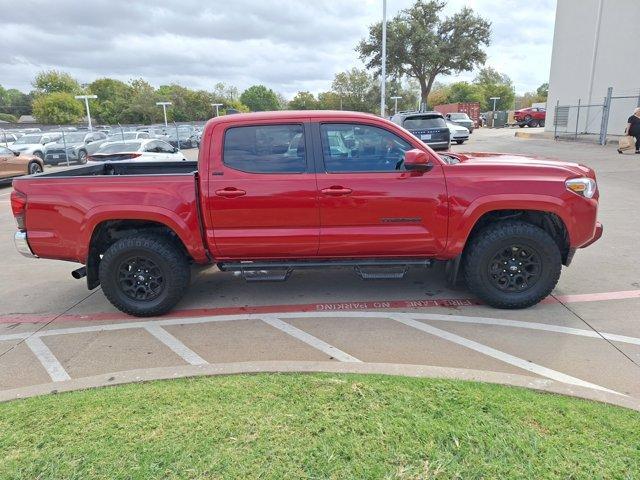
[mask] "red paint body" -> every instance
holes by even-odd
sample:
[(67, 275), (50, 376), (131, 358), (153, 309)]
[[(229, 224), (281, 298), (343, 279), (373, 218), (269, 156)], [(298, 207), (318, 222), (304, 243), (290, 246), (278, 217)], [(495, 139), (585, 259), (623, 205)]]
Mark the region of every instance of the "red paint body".
[(525, 121), (525, 118), (528, 117), (532, 119), (540, 121), (540, 120), (544, 121), (546, 118), (546, 110), (532, 107), (523, 109), (514, 112), (514, 119), (519, 122)]
[[(14, 189), (26, 196), (26, 227), (30, 248), (40, 257), (86, 263), (92, 235), (100, 223), (109, 220), (135, 219), (158, 222), (172, 229), (180, 237), (193, 261), (203, 264), (212, 261), (292, 258), (417, 257), (449, 259), (460, 254), (474, 225), (483, 214), (496, 210), (536, 210), (555, 213), (566, 224), (571, 248), (578, 248), (596, 239), (600, 231), (596, 221), (598, 195), (589, 200), (567, 190), (564, 183), (568, 178), (595, 176), (592, 170), (576, 164), (500, 154), (459, 155), (460, 163), (448, 164), (427, 146), (397, 125), (375, 116), (351, 112), (284, 112), (226, 115), (209, 121), (203, 133), (198, 164), (198, 176), (183, 174), (65, 177), (46, 176), (14, 180)], [(387, 129), (428, 154), (433, 167), (428, 172), (402, 171), (375, 173), (328, 173), (321, 171), (298, 174), (255, 174), (231, 169), (222, 163), (222, 144), (225, 130), (233, 125), (299, 123), (307, 126), (323, 122), (355, 122)], [(387, 222), (383, 220), (399, 216), (412, 220)]]

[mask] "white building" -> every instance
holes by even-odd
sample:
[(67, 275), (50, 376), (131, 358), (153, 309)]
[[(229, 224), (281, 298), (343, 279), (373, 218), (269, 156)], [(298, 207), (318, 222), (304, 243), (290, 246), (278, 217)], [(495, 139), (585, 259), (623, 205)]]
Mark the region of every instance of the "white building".
[[(583, 105), (602, 105), (609, 86), (613, 88), (613, 96), (630, 96), (634, 98), (612, 99), (608, 127), (608, 134), (621, 134), (634, 108), (640, 105), (640, 0), (558, 0), (557, 5), (548, 97), (546, 131), (554, 131), (553, 116), (556, 105), (577, 105), (578, 101)], [(602, 107), (581, 108), (578, 117), (576, 108), (568, 109), (567, 131), (575, 131), (577, 122), (579, 133), (599, 133), (602, 116)]]

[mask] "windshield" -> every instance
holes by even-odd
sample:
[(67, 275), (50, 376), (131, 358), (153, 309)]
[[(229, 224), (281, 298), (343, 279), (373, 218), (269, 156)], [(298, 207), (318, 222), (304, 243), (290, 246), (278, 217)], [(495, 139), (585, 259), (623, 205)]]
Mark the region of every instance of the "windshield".
[(423, 129), (430, 128), (446, 128), (446, 124), (444, 119), (439, 116), (426, 116), (415, 116), (404, 119), (403, 127), (409, 130)]
[(14, 145), (25, 144), (40, 144), (42, 139), (42, 135), (26, 135), (18, 139), (14, 144)]
[(120, 142), (113, 142), (115, 143), (103, 144), (96, 152), (96, 154), (108, 154), (117, 153), (134, 152), (139, 150), (141, 146), (141, 142), (126, 142), (128, 143)]
[(64, 142), (62, 137), (59, 138), (58, 142), (61, 143), (65, 142), (68, 143), (80, 143), (84, 142), (85, 134), (86, 133), (65, 133), (64, 138)]
[(455, 120), (470, 120), (470, 119), (466, 113), (451, 113), (450, 115), (450, 119)]

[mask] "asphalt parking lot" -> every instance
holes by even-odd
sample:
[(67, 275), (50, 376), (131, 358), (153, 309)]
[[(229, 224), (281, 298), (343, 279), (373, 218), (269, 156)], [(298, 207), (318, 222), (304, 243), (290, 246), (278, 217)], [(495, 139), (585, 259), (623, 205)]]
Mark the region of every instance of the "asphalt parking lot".
[[(245, 283), (241, 278), (211, 269), (197, 271), (188, 295), (169, 317), (141, 320), (124, 316), (110, 305), (99, 290), (88, 292), (83, 281), (71, 279), (72, 263), (22, 258), (14, 249), (11, 238), (15, 228), (9, 205), (9, 187), (0, 189), (0, 399), (115, 382), (206, 373), (271, 370), (374, 371), (481, 379), (570, 393), (637, 407), (640, 403), (640, 258), (636, 243), (640, 233), (640, 217), (636, 212), (640, 197), (640, 157), (617, 154), (614, 147), (514, 137), (514, 129), (475, 131), (467, 144), (452, 147), (454, 151), (486, 151), (519, 153), (584, 163), (596, 169), (601, 193), (600, 221), (606, 226), (603, 238), (590, 248), (578, 252), (570, 268), (564, 268), (558, 287), (548, 301), (530, 309), (518, 311), (495, 310), (477, 303), (464, 288), (452, 290), (446, 287), (442, 270), (411, 270), (403, 280), (362, 281), (350, 270), (296, 271), (286, 283)], [(187, 157), (197, 156), (197, 150), (188, 150)]]

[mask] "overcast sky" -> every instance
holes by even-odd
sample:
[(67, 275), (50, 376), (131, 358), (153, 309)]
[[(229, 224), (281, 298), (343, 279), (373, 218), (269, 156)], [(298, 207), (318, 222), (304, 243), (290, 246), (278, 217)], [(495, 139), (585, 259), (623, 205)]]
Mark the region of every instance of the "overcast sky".
[[(30, 82), (38, 71), (52, 68), (67, 71), (84, 84), (105, 76), (126, 80), (142, 77), (157, 86), (174, 82), (193, 88), (211, 89), (216, 82), (232, 83), (241, 89), (260, 82), (290, 98), (298, 90), (327, 91), (335, 73), (361, 64), (353, 47), (366, 35), (368, 26), (381, 19), (382, 0), (182, 0), (40, 0), (0, 0), (1, 22), (0, 84), (6, 88), (31, 89)], [(512, 77), (518, 93), (533, 90), (548, 79), (553, 33), (556, 0), (448, 0), (447, 12), (452, 13), (466, 4), (493, 23), (493, 39), (488, 51), (488, 64)], [(388, 15), (392, 16), (412, 4), (414, 0), (388, 0)], [(440, 77), (439, 81), (471, 80), (474, 73), (464, 73), (454, 78)]]

